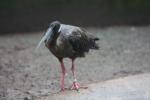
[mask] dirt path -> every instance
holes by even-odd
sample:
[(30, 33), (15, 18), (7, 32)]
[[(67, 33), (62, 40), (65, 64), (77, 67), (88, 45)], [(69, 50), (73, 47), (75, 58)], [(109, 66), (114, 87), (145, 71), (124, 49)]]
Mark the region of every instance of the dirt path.
[[(60, 72), (61, 72), (59, 64), (57, 60), (44, 46), (39, 49), (39, 51), (34, 50), (42, 34), (39, 32), (41, 34), (35, 33), (30, 34), (26, 34), (20, 35), (22, 34), (8, 35), (0, 36), (0, 100), (22, 100), (26, 98), (33, 98), (50, 93), (55, 92), (59, 90), (59, 86)], [(88, 30), (101, 38), (99, 44), (101, 48), (99, 51), (92, 51), (83, 59), (80, 58), (76, 60), (77, 79), (78, 79), (80, 83), (84, 85), (88, 84), (116, 78), (131, 75), (142, 73), (146, 73), (150, 72), (150, 31), (150, 27), (111, 27), (109, 28), (101, 29), (97, 29), (89, 28)], [(70, 69), (71, 64), (69, 59), (65, 59), (65, 64), (68, 72), (68, 76), (66, 78), (66, 87), (70, 87), (72, 80)]]
[(150, 98), (150, 78), (150, 74), (139, 74), (137, 75), (130, 76), (126, 77), (123, 77), (115, 79), (102, 82), (98, 83), (96, 83), (88, 85), (88, 89), (80, 89), (80, 91), (79, 92), (73, 91), (67, 91), (55, 94), (50, 94), (47, 96), (43, 96), (38, 98), (38, 100), (149, 100)]

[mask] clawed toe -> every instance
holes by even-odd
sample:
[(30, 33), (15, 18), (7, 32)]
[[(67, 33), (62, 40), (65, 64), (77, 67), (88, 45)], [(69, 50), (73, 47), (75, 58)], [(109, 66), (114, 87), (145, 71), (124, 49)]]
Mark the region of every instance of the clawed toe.
[(73, 83), (70, 89), (73, 90), (79, 90), (80, 86), (77, 82), (73, 82)]

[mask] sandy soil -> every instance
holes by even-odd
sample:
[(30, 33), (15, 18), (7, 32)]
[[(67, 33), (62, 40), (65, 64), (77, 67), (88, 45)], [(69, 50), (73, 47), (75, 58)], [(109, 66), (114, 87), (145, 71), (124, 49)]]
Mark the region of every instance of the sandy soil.
[[(35, 48), (40, 39), (42, 32), (37, 32), (29, 34), (12, 34), (0, 36), (0, 100), (33, 100), (42, 95), (51, 94), (51, 93), (59, 91), (59, 81), (61, 72), (59, 64), (56, 58), (43, 46), (38, 50), (40, 51), (35, 51)], [(80, 58), (76, 60), (76, 67), (77, 73), (76, 71), (78, 81), (83, 85), (112, 79), (120, 77), (142, 73), (149, 73), (150, 71), (150, 27), (108, 27), (110, 28), (99, 29), (89, 28), (88, 31), (91, 32), (100, 37), (99, 44), (101, 48), (97, 51), (91, 51), (87, 54), (86, 58)], [(68, 73), (66, 77), (66, 87), (69, 87), (72, 83), (72, 75), (70, 70), (71, 64), (69, 59), (65, 59), (65, 63)]]

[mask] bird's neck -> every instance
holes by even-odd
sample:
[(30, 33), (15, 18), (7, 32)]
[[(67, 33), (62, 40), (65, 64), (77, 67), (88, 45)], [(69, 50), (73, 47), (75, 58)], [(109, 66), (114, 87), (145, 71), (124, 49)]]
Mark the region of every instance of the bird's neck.
[(59, 35), (60, 34), (54, 34), (51, 41), (48, 43), (50, 46), (55, 46), (56, 44), (57, 39)]

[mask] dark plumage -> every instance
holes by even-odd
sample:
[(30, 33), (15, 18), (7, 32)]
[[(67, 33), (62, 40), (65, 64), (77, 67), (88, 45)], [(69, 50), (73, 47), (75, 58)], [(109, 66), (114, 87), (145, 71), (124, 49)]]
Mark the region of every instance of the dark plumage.
[(75, 75), (74, 72), (74, 60), (78, 57), (84, 57), (86, 52), (89, 52), (90, 49), (99, 49), (99, 47), (96, 43), (97, 40), (99, 40), (99, 38), (92, 35), (88, 33), (82, 28), (76, 26), (61, 24), (60, 22), (56, 21), (55, 21), (51, 23), (47, 31), (41, 40), (38, 46), (38, 48), (43, 41), (44, 41), (47, 48), (57, 57), (61, 64), (62, 72), (61, 89), (63, 92), (64, 88), (64, 76), (66, 72), (65, 73), (65, 68), (63, 62), (63, 58), (67, 57), (68, 58), (72, 59), (72, 68), (71, 68), (73, 75), (74, 79), (75, 79), (72, 86), (72, 89), (77, 89), (79, 88), (79, 84), (76, 81)]

